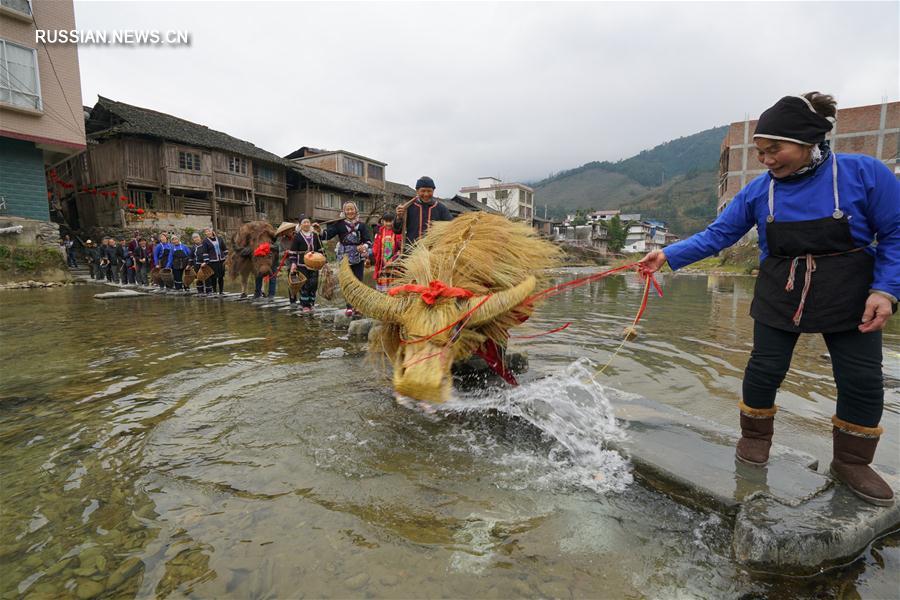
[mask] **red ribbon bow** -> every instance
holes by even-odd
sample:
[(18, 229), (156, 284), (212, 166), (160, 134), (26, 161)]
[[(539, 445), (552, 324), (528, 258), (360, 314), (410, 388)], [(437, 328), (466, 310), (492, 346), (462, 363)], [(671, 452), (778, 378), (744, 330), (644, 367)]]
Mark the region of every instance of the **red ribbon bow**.
[(424, 302), (429, 305), (433, 305), (439, 297), (452, 298), (469, 298), (473, 296), (473, 292), (457, 287), (452, 287), (439, 280), (432, 280), (428, 286), (409, 284), (392, 288), (387, 292), (391, 297), (401, 293), (409, 293), (420, 294)]
[(270, 254), (271, 248), (270, 243), (266, 242), (262, 243), (254, 250), (253, 255), (257, 257), (264, 256)]

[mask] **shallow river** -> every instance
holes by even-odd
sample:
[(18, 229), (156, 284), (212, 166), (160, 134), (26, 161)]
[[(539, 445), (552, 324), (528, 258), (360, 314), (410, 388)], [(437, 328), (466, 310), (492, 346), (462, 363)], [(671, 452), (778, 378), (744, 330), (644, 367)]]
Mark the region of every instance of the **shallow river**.
[[(749, 573), (731, 558), (729, 523), (714, 513), (691, 510), (632, 480), (628, 461), (604, 447), (604, 438), (625, 435), (610, 417), (609, 400), (624, 389), (736, 428), (741, 375), (751, 345), (750, 299), (753, 279), (681, 276), (663, 278), (666, 298), (652, 298), (638, 339), (625, 345), (602, 376), (597, 370), (606, 363), (638, 306), (641, 285), (631, 277), (610, 278), (553, 298), (521, 333), (536, 333), (572, 321), (567, 330), (515, 344), (529, 355), (531, 369), (518, 389), (462, 393), (433, 420), (394, 404), (385, 374), (365, 361), (364, 346), (314, 319), (213, 300), (152, 297), (104, 302), (93, 300), (97, 285), (0, 293), (0, 469), (0, 597), (86, 597), (103, 593), (118, 597), (569, 597), (600, 598), (895, 597), (900, 573), (900, 533), (878, 539), (853, 564), (807, 579)], [(779, 401), (776, 440), (817, 455), (824, 470), (830, 459), (830, 421), (835, 393), (824, 343), (817, 336), (802, 337)], [(886, 435), (875, 459), (884, 470), (900, 471), (900, 318), (885, 333)], [(568, 401), (574, 388), (595, 400), (589, 407)]]

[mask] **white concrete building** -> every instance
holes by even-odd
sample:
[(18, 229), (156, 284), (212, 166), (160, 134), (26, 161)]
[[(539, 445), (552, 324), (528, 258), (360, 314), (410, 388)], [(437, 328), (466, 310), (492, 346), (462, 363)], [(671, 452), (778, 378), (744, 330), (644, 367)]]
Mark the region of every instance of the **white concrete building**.
[(655, 222), (639, 221), (631, 224), (628, 229), (623, 252), (630, 253), (642, 253), (662, 249), (665, 245), (671, 241), (671, 235), (663, 224)]
[(477, 186), (462, 187), (459, 194), (467, 198), (471, 201), (486, 206), (504, 214), (509, 218), (523, 221), (531, 225), (534, 215), (534, 189), (520, 183), (505, 183), (497, 177), (479, 177)]

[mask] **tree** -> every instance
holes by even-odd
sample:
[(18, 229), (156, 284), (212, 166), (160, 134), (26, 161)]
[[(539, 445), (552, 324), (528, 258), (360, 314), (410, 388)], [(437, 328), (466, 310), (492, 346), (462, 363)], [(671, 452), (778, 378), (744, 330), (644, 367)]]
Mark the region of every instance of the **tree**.
[(620, 252), (625, 244), (627, 233), (627, 224), (622, 223), (618, 215), (614, 215), (610, 220), (608, 226), (608, 249), (613, 252)]

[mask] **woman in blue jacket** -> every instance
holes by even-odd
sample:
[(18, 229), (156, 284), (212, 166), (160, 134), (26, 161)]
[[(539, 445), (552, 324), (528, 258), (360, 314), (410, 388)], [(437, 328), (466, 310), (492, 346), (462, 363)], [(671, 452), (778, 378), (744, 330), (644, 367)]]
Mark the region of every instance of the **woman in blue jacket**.
[(175, 290), (184, 290), (183, 281), (183, 275), (184, 271), (191, 261), (192, 251), (189, 247), (181, 243), (179, 235), (173, 235), (172, 238), (171, 252), (166, 267), (172, 269)]
[[(153, 252), (153, 262), (157, 267), (164, 268), (171, 268), (169, 265), (172, 253), (172, 245), (169, 243), (167, 234), (163, 233), (160, 233), (158, 239), (158, 243), (154, 245)], [(168, 287), (164, 282), (160, 282), (160, 287)]]
[(870, 467), (882, 429), (879, 425), (883, 411), (882, 330), (896, 308), (900, 289), (900, 181), (877, 159), (863, 155), (832, 153), (825, 139), (835, 120), (836, 103), (831, 96), (814, 92), (800, 96), (785, 96), (761, 115), (753, 137), (759, 160), (769, 170), (742, 189), (709, 227), (690, 238), (646, 255), (641, 262), (651, 272), (668, 262), (673, 271), (711, 255), (735, 243), (755, 225), (758, 229), (761, 264), (750, 313), (754, 321), (754, 346), (744, 375), (740, 419), (742, 437), (736, 447), (736, 458), (751, 465), (766, 465), (774, 429), (775, 395), (788, 370), (799, 333), (822, 333), (829, 350), (837, 389), (836, 414), (832, 417), (833, 455), (830, 471), (856, 494), (872, 504), (892, 505), (893, 489)]

